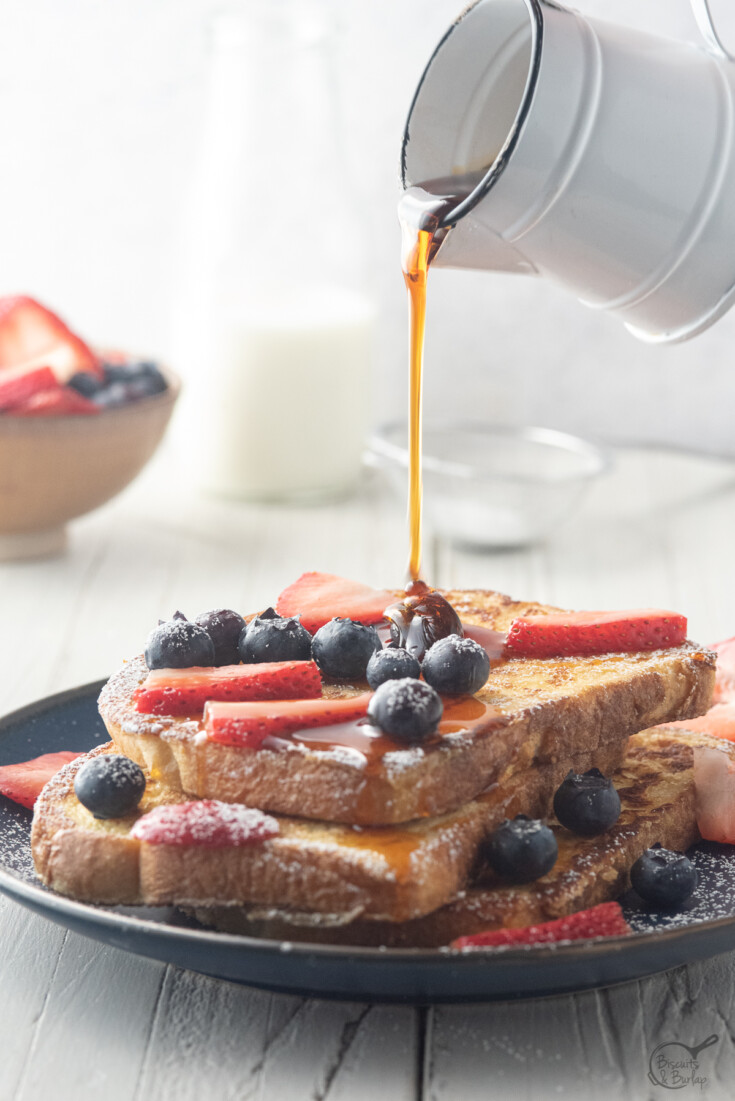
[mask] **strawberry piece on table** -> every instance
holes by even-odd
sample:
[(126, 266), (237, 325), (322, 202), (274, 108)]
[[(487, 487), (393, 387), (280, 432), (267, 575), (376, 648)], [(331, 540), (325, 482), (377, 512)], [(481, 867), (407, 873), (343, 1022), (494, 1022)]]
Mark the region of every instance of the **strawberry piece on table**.
[(183, 716), (200, 712), (207, 701), (258, 701), (314, 698), (321, 696), (321, 679), (317, 665), (312, 660), (279, 662), (215, 667), (193, 667), (181, 669), (157, 669), (151, 671), (136, 693), (136, 707), (139, 712), (162, 715)]
[(542, 658), (568, 656), (583, 656), (614, 652), (648, 651), (677, 647), (686, 640), (687, 617), (672, 612), (654, 609), (640, 609), (624, 611), (555, 613), (546, 615), (529, 615), (515, 619), (509, 629), (506, 646), (510, 656)]
[[(93, 415), (101, 413), (101, 407), (69, 387), (57, 385), (57, 389), (46, 389), (34, 394), (19, 404), (12, 407), (8, 412), (13, 415), (27, 417), (77, 415)], [(0, 375), (0, 386), (2, 386), (2, 375)]]
[(369, 625), (378, 623), (384, 619), (384, 611), (394, 600), (393, 594), (385, 590), (377, 590), (369, 586), (326, 573), (306, 572), (282, 592), (276, 603), (276, 609), (281, 616), (300, 616), (303, 626), (312, 633), (335, 617), (347, 618)]
[(697, 823), (701, 836), (707, 840), (735, 844), (735, 764), (728, 753), (718, 749), (700, 746), (694, 748), (694, 777)]
[(204, 720), (208, 739), (221, 744), (258, 748), (268, 736), (283, 736), (302, 730), (348, 722), (364, 717), (372, 694), (368, 692), (351, 698), (286, 701), (233, 703), (209, 702), (205, 705)]
[(75, 372), (88, 370), (103, 378), (103, 372), (98, 358), (84, 342), (66, 326), (60, 318), (37, 301), (27, 296), (0, 296), (0, 369), (23, 365), (27, 367), (48, 366), (52, 368), (57, 379), (61, 382), (67, 381)]
[(51, 393), (62, 390), (51, 368), (47, 366), (43, 366), (28, 370), (24, 368), (10, 368), (0, 373), (0, 411), (13, 411), (39, 393)]
[(27, 761), (0, 767), (0, 794), (27, 808), (32, 809), (36, 800), (46, 783), (66, 764), (80, 756), (79, 752), (62, 751), (54, 753), (49, 753)]
[(717, 654), (716, 676), (713, 703), (735, 702), (735, 637), (722, 641), (711, 646), (710, 649), (714, 650)]
[(157, 806), (136, 821), (131, 830), (131, 836), (138, 840), (152, 844), (184, 846), (189, 845), (212, 848), (238, 847), (260, 843), (278, 835), (280, 828), (277, 820), (259, 810), (240, 805), (211, 800), (203, 800), (178, 804)]
[(539, 944), (600, 937), (628, 935), (631, 931), (624, 918), (618, 902), (607, 902), (562, 918), (540, 924), (517, 928), (499, 929), (456, 938), (449, 946), (457, 949)]

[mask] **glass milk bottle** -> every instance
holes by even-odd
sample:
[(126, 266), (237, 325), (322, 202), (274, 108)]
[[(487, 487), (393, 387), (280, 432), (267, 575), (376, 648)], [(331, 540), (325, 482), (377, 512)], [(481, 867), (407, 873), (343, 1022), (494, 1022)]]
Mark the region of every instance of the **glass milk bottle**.
[(212, 80), (204, 145), (186, 229), (187, 238), (175, 342), (186, 385), (186, 434), (180, 439), (198, 484), (217, 493), (253, 500), (307, 500), (338, 495), (356, 486), (369, 419), (374, 308), (362, 287), (363, 246), (360, 219), (353, 209), (336, 127), (336, 90), (330, 67), (333, 44), (327, 24), (318, 12), (293, 3), (222, 15), (214, 20)]

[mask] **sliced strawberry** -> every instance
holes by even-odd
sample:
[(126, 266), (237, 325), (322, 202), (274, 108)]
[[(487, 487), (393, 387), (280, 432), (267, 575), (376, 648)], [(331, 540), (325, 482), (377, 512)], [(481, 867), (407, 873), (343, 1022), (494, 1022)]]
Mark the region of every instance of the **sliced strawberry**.
[(208, 739), (222, 744), (258, 748), (269, 735), (283, 736), (300, 730), (333, 725), (357, 719), (366, 715), (371, 693), (367, 692), (351, 698), (246, 703), (231, 703), (209, 702), (205, 705), (204, 720)]
[(137, 711), (152, 714), (178, 716), (194, 714), (202, 709), (207, 701), (243, 701), (297, 699), (321, 697), (321, 680), (317, 664), (312, 661), (291, 661), (244, 665), (152, 670), (136, 693)]
[(189, 845), (212, 848), (252, 845), (268, 840), (279, 833), (278, 820), (258, 810), (241, 805), (211, 800), (202, 800), (184, 803), (157, 806), (136, 821), (131, 830), (131, 835), (138, 840), (153, 844), (184, 846)]
[(49, 753), (27, 761), (0, 767), (0, 793), (25, 807), (31, 809), (45, 784), (66, 764), (81, 755), (67, 750), (54, 753)]
[[(69, 387), (57, 385), (57, 389), (46, 389), (34, 394), (8, 411), (12, 415), (25, 417), (79, 415), (92, 415), (101, 413), (101, 407)], [(0, 387), (2, 384), (2, 375), (0, 375)], [(50, 369), (41, 368), (45, 371)]]
[(701, 835), (704, 839), (732, 844), (735, 844), (735, 762), (725, 750), (707, 747), (694, 747), (694, 777), (697, 824)]
[(735, 703), (724, 703), (714, 705), (703, 715), (697, 718), (683, 720), (662, 724), (667, 729), (674, 727), (688, 731), (703, 732), (712, 736), (735, 742)]
[(581, 656), (613, 652), (649, 651), (679, 646), (686, 640), (687, 618), (672, 612), (653, 609), (627, 611), (558, 613), (546, 615), (529, 615), (513, 620), (508, 633), (507, 648), (511, 656), (520, 656), (542, 658), (572, 655)]
[(29, 370), (22, 368), (9, 368), (0, 373), (0, 411), (14, 410), (38, 393), (61, 391), (61, 387), (50, 367), (44, 366)]
[(461, 937), (451, 942), (450, 947), (459, 949), (536, 944), (609, 936), (619, 936), (628, 934), (632, 931), (624, 918), (618, 902), (607, 902), (556, 920), (520, 928), (499, 929)]
[(306, 572), (280, 594), (276, 603), (276, 610), (283, 616), (300, 615), (302, 624), (312, 633), (335, 617), (349, 618), (368, 625), (377, 623), (384, 619), (384, 611), (394, 600), (392, 593), (329, 574), (316, 572)]
[(58, 380), (65, 383), (75, 372), (89, 370), (103, 378), (103, 372), (98, 359), (86, 344), (66, 326), (60, 318), (35, 300), (27, 296), (7, 296), (0, 299), (0, 369), (22, 365), (28, 367), (51, 366)]
[(735, 638), (731, 638), (715, 644), (709, 648), (717, 653), (716, 677), (713, 698), (713, 703), (735, 702)]

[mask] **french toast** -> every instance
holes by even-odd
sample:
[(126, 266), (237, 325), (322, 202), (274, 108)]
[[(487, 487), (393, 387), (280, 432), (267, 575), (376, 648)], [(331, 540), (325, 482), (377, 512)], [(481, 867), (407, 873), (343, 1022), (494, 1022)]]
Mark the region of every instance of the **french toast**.
[(615, 898), (628, 888), (630, 868), (643, 851), (657, 842), (670, 849), (684, 851), (700, 838), (696, 823), (693, 766), (694, 748), (710, 747), (726, 754), (735, 763), (735, 744), (701, 732), (661, 728), (633, 735), (623, 764), (613, 778), (623, 804), (619, 821), (601, 836), (586, 838), (574, 835), (551, 819), (560, 852), (553, 870), (532, 883), (516, 886), (502, 886), (487, 868), (480, 869), (472, 886), (450, 903), (420, 918), (403, 922), (372, 921), (346, 914), (325, 915), (274, 908), (227, 906), (190, 908), (196, 919), (221, 931), (291, 941), (394, 947), (439, 947), (460, 937), (495, 928), (521, 927), (555, 919)]
[[(494, 662), (486, 685), (476, 694), (474, 711), (439, 725), (440, 736), (421, 747), (400, 745), (386, 735), (360, 750), (340, 743), (337, 729), (323, 742), (305, 737), (284, 739), (277, 750), (218, 744), (208, 739), (200, 716), (177, 718), (142, 714), (135, 707), (135, 694), (148, 673), (143, 657), (133, 659), (111, 678), (100, 695), (99, 710), (116, 747), (167, 785), (194, 796), (250, 805), (272, 813), (361, 826), (391, 825), (452, 813), (513, 769), (536, 769), (586, 753), (621, 752), (629, 735), (662, 722), (689, 718), (706, 711), (713, 690), (715, 657), (689, 641), (671, 649), (579, 657), (502, 659)], [(516, 601), (492, 591), (443, 591), (466, 626), (504, 633), (516, 617), (558, 611), (547, 606)], [(325, 685), (325, 695), (350, 696), (364, 690), (364, 685)]]

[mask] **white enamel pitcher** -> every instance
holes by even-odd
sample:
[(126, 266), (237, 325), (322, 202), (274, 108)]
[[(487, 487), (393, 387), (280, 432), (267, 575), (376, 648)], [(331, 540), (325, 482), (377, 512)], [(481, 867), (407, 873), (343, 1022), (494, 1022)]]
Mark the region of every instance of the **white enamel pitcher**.
[(431, 192), (431, 180), (470, 174), (471, 191), (447, 217), (448, 232), (433, 264), (439, 266), (537, 273), (567, 287), (587, 305), (616, 314), (635, 335), (650, 342), (677, 342), (700, 332), (720, 317), (735, 300), (735, 64), (717, 35), (706, 0), (691, 0), (704, 41), (700, 47), (656, 37), (583, 16), (548, 0), (478, 0), (465, 11), (440, 42), (423, 75), (410, 110), (403, 141), (402, 170), (404, 187), (422, 185)]

